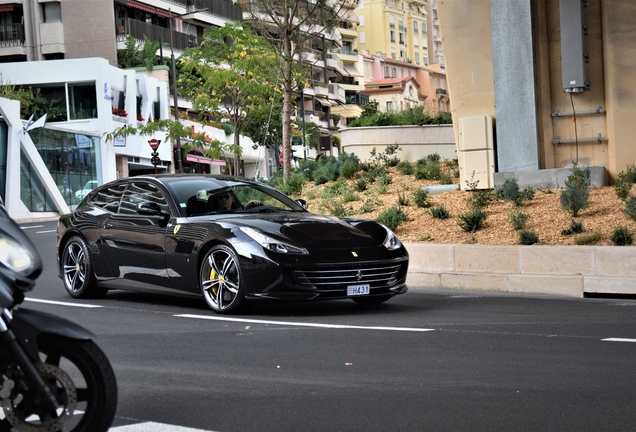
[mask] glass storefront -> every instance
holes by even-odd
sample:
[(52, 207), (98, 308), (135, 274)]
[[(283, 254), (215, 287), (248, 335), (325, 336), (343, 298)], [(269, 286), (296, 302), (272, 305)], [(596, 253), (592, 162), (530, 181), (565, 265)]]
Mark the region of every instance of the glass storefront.
[[(101, 183), (100, 137), (98, 137), (68, 132), (39, 128), (29, 132), (35, 146), (69, 207), (73, 210), (87, 193)], [(33, 212), (48, 212), (57, 210), (26, 155), (21, 154), (21, 198), (29, 210)]]

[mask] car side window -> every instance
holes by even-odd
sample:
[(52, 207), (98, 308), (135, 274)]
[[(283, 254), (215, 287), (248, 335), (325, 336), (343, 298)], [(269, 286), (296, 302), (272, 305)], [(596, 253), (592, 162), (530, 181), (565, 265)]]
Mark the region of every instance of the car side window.
[(169, 207), (165, 195), (158, 187), (151, 183), (134, 181), (128, 185), (121, 202), (118, 213), (123, 214), (137, 214), (136, 207), (138, 203), (145, 202), (153, 202), (159, 205), (162, 212), (169, 213)]
[(116, 184), (101, 189), (90, 199), (90, 204), (104, 209), (111, 212), (116, 213), (118, 209), (125, 188), (125, 184)]

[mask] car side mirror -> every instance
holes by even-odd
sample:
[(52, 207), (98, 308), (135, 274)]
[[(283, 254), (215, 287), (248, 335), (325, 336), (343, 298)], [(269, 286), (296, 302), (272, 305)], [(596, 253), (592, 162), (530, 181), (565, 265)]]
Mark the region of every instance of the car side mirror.
[(160, 207), (157, 203), (151, 202), (139, 202), (136, 207), (137, 213), (141, 215), (154, 216), (167, 216), (168, 214), (161, 211)]
[(304, 199), (301, 198), (297, 199), (294, 201), (305, 209), (309, 208), (308, 207), (307, 203)]

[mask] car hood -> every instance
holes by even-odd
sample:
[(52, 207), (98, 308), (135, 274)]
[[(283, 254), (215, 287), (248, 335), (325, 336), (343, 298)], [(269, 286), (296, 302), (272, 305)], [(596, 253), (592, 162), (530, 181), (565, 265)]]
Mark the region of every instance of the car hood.
[(373, 220), (354, 218), (339, 218), (299, 212), (297, 213), (277, 213), (253, 215), (231, 216), (222, 220), (225, 222), (232, 223), (238, 226), (250, 227), (269, 235), (285, 238), (293, 244), (314, 249), (341, 249), (355, 247), (359, 248), (368, 247), (376, 247), (382, 244), (386, 238), (387, 232), (383, 226)]

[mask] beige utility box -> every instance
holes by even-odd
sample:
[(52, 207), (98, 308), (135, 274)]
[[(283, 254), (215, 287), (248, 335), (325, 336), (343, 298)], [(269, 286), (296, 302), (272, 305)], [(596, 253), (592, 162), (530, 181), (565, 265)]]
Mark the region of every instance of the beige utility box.
[(467, 190), (467, 182), (473, 183), (478, 182), (477, 189), (488, 189), (494, 187), (495, 156), (494, 152), (492, 119), (492, 115), (478, 115), (476, 116), (470, 116), (458, 117), (458, 159), (460, 171), (460, 186), (462, 190)]

